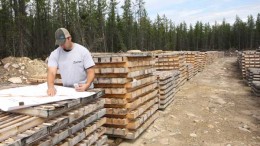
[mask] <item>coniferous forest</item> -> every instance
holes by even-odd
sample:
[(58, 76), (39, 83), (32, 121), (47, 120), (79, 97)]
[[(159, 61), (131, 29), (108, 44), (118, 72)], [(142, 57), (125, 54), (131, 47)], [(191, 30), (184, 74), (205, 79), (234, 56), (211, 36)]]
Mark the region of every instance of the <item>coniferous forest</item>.
[[(92, 52), (122, 52), (135, 49), (144, 51), (155, 50), (170, 50), (174, 51), (187, 50), (196, 51), (219, 50), (240, 50), (255, 49), (260, 46), (260, 13), (255, 16), (248, 14), (247, 21), (242, 21), (239, 16), (234, 16), (236, 21), (232, 24), (226, 23), (224, 17), (222, 22), (217, 22), (213, 25), (197, 21), (195, 25), (185, 23), (175, 24), (173, 20), (168, 19), (165, 15), (159, 16), (154, 20), (150, 19), (146, 10), (144, 0), (125, 0), (123, 6), (118, 8), (118, 1), (114, 0), (0, 0), (0, 57), (13, 56), (25, 56), (34, 58), (38, 57), (45, 58), (55, 47), (54, 43), (55, 41), (54, 34), (56, 29), (60, 27), (66, 27), (71, 33), (74, 41), (85, 46)], [(123, 12), (119, 14), (119, 9)]]

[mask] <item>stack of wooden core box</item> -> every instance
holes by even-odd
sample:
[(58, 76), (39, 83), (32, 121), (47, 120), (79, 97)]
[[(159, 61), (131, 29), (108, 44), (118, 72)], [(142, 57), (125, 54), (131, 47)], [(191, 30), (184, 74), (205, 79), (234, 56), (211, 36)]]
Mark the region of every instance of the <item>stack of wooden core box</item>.
[(199, 72), (203, 71), (204, 67), (205, 69), (206, 63), (206, 57), (207, 53), (205, 52), (199, 52), (198, 55), (198, 59), (197, 57), (198, 61), (198, 70)]
[(177, 77), (178, 79), (178, 71), (172, 70), (168, 71), (157, 71), (152, 74), (158, 77), (157, 78), (159, 82), (159, 109), (164, 109), (174, 100), (174, 96), (178, 90), (177, 87), (178, 84), (175, 82), (178, 82)]
[(207, 55), (206, 59), (207, 57), (206, 61), (206, 65), (208, 65), (212, 64), (215, 60), (219, 58), (223, 58), (224, 56), (224, 52), (222, 51), (223, 52), (219, 51), (207, 51), (207, 53), (206, 57)]
[(252, 51), (245, 51), (243, 52), (242, 53), (242, 57), (240, 57), (241, 60), (240, 61), (242, 72), (243, 78), (246, 79), (247, 71), (248, 73), (248, 68), (260, 68), (260, 52)]
[(260, 81), (253, 81), (252, 84), (251, 89), (252, 87), (252, 90), (256, 96), (260, 97)]
[(180, 72), (180, 80), (179, 78), (180, 83), (176, 83), (182, 85), (186, 82), (187, 78), (187, 75), (185, 63), (185, 57), (183, 53), (179, 52), (168, 52), (166, 53), (154, 54), (155, 58), (156, 58), (156, 62), (155, 67), (157, 71), (175, 70), (179, 70)]
[(106, 122), (106, 118), (104, 118), (106, 111), (104, 107), (105, 101), (106, 100), (98, 98), (104, 95), (104, 91), (96, 89), (91, 91), (96, 93), (87, 97), (76, 99), (61, 101), (27, 108), (14, 111), (11, 111), (15, 113), (0, 112), (1, 123), (0, 130), (0, 145), (14, 145), (18, 146), (29, 145), (39, 145), (43, 146), (60, 145), (72, 146), (75, 145), (106, 145), (107, 141), (107, 136), (104, 134), (106, 130), (103, 126)]
[(216, 58), (218, 54), (217, 55), (215, 51), (208, 51), (207, 54), (207, 58), (206, 56), (207, 60), (206, 58), (207, 62), (206, 64), (208, 65), (212, 64), (215, 59)]
[(238, 52), (237, 55), (237, 63), (240, 70), (242, 70), (242, 52)]
[(185, 52), (185, 57), (186, 63), (191, 63), (193, 66), (193, 71), (194, 75), (192, 76), (194, 76), (198, 73), (199, 69), (199, 66), (197, 58), (198, 56), (198, 52), (196, 51), (189, 52), (191, 51), (187, 52)]
[(94, 61), (96, 64), (95, 69), (96, 77), (94, 83), (95, 88), (101, 88), (105, 89), (105, 96), (106, 102), (105, 106), (107, 109), (107, 115), (106, 113), (107, 120), (106, 124), (107, 130), (107, 134), (113, 137), (119, 137), (127, 139), (135, 139), (160, 115), (157, 111), (159, 106), (158, 87), (157, 78), (152, 74), (155, 70), (153, 66), (155, 62), (152, 57), (152, 54), (147, 52), (145, 53), (139, 52), (141, 53), (108, 54), (96, 53), (92, 53)]
[(248, 73), (247, 80), (249, 85), (252, 89), (252, 91), (256, 94), (254, 95), (260, 96), (260, 68), (248, 68)]
[(194, 76), (194, 72), (193, 65), (194, 64), (188, 63), (185, 64), (187, 69), (186, 72), (187, 70), (187, 76), (188, 74), (187, 80), (189, 80)]

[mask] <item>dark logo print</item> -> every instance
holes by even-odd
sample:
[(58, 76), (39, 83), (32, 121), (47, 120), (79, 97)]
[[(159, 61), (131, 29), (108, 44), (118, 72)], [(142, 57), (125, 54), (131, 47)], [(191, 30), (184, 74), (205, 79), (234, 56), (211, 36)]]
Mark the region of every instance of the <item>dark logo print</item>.
[(81, 63), (83, 61), (73, 61), (73, 64)]

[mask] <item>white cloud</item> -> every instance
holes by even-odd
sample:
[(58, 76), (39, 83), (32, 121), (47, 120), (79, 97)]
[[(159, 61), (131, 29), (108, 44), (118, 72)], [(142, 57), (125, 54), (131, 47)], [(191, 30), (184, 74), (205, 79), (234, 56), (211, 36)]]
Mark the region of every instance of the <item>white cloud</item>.
[[(215, 21), (219, 22), (217, 23), (222, 23), (223, 19), (224, 19), (229, 23), (233, 24), (235, 20), (236, 15), (237, 15), (244, 21), (246, 21), (248, 15), (252, 14), (254, 18), (255, 18), (260, 9), (260, 5), (255, 5), (251, 4), (251, 5), (240, 6), (238, 7), (234, 7), (226, 9), (222, 9), (222, 10), (218, 8), (214, 5), (205, 7), (206, 8), (198, 9), (188, 9), (176, 10), (168, 9), (170, 10), (159, 11), (158, 14), (161, 15), (165, 14), (167, 18), (173, 20), (173, 23), (174, 21), (176, 25), (184, 21), (188, 24), (193, 24), (193, 25), (198, 21), (205, 23), (215, 24)], [(156, 19), (157, 14), (152, 14), (154, 15), (149, 15), (152, 20)]]
[[(172, 20), (176, 25), (184, 21), (188, 24), (194, 24), (198, 21), (205, 23), (215, 24), (215, 20), (216, 21), (221, 24), (224, 18), (227, 22), (232, 24), (235, 20), (236, 14), (244, 21), (246, 21), (248, 15), (252, 14), (254, 18), (255, 18), (260, 9), (260, 1), (254, 1), (232, 0), (211, 0), (209, 1), (205, 0), (201, 1), (185, 0), (145, 0), (145, 7), (151, 20), (155, 20), (158, 13), (161, 17), (164, 13), (167, 18)], [(122, 13), (122, 9), (120, 8), (123, 4), (125, 0), (116, 0), (121, 3), (118, 5), (119, 13)], [(136, 0), (132, 0), (133, 3)]]

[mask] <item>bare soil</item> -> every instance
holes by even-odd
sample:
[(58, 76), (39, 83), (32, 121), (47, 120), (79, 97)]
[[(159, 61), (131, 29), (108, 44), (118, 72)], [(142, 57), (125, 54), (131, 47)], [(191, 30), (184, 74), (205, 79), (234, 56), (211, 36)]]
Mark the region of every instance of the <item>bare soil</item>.
[(222, 58), (217, 60), (212, 64), (206, 67), (203, 71), (199, 73), (186, 83), (176, 95), (175, 99), (171, 105), (167, 107), (164, 111), (160, 111), (160, 116), (136, 141), (125, 141), (119, 145), (122, 146), (158, 146), (162, 145), (177, 146), (242, 146), (260, 146), (260, 98), (253, 95), (250, 88), (242, 78), (241, 73), (236, 63), (236, 57), (231, 58)]
[(9, 84), (11, 83), (7, 80), (13, 77), (17, 77), (21, 78), (22, 82), (22, 84), (26, 84), (28, 80), (27, 79), (34, 76), (42, 76), (47, 74), (47, 65), (43, 60), (37, 59), (33, 59), (33, 60), (27, 57), (7, 57), (5, 58), (0, 60), (0, 85), (4, 86)]

